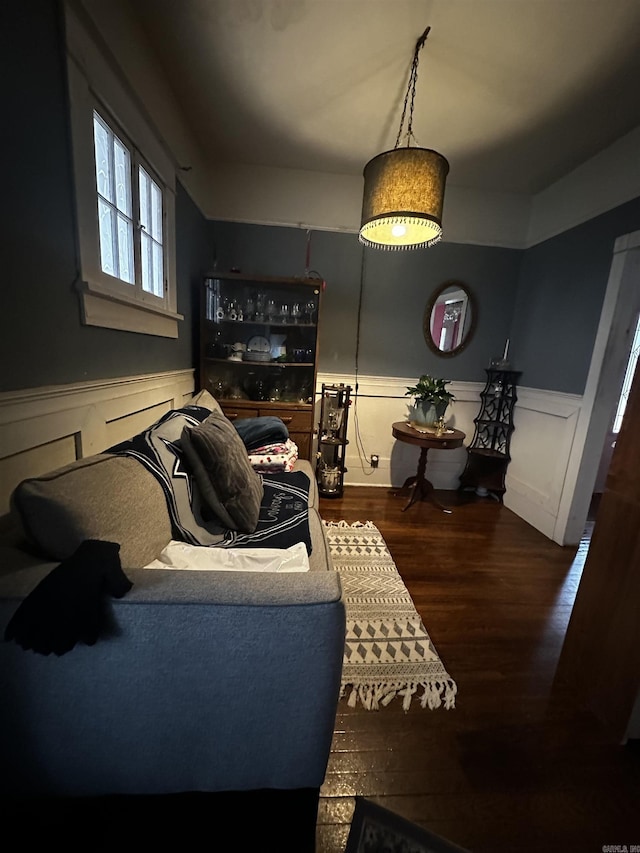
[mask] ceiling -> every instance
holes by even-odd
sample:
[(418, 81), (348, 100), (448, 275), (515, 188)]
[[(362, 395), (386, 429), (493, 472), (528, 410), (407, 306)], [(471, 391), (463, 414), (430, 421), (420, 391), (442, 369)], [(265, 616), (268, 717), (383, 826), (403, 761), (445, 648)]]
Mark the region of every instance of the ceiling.
[(476, 189), (535, 194), (640, 124), (640, 0), (178, 0), (129, 0), (173, 88), (188, 125), (213, 163), (227, 162), (359, 175), (368, 159), (395, 146), (415, 43), (427, 26), (432, 27), (420, 57), (413, 126), (417, 144), (440, 151), (450, 162), (449, 184)]

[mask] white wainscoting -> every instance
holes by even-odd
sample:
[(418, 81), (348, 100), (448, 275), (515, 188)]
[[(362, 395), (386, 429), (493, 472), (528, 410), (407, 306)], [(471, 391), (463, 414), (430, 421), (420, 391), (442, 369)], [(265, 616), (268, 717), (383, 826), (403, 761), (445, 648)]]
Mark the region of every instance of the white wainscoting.
[[(514, 418), (515, 429), (510, 447), (512, 460), (507, 471), (505, 505), (549, 538), (553, 538), (565, 482), (566, 473), (582, 401), (581, 396), (518, 387)], [(406, 418), (410, 398), (403, 395), (407, 387), (414, 384), (417, 378), (359, 376), (357, 395), (354, 376), (319, 374), (317, 390), (320, 394), (322, 384), (344, 383), (352, 387), (352, 403), (349, 415), (345, 484), (397, 487), (416, 472), (419, 449), (396, 441), (392, 436), (391, 423)], [(456, 399), (447, 412), (448, 424), (466, 433), (465, 447), (450, 451), (429, 451), (426, 475), (437, 489), (456, 489), (467, 458), (466, 447), (472, 441), (475, 427), (473, 419), (478, 415), (483, 383), (454, 382), (449, 387)], [(379, 455), (379, 466), (373, 470), (369, 461), (372, 454)]]
[(507, 472), (506, 482), (507, 490), (504, 497), (505, 505), (549, 538), (554, 539), (561, 501), (566, 487), (566, 476), (582, 403), (582, 396), (525, 388), (519, 388), (517, 392), (517, 401), (514, 413), (515, 430), (512, 437), (510, 451), (512, 459)]
[[(0, 513), (6, 512), (11, 491), (24, 478), (38, 475), (88, 455), (99, 452), (149, 426), (166, 411), (183, 405), (194, 393), (194, 370), (185, 370), (0, 393)], [(511, 441), (511, 460), (506, 479), (505, 506), (553, 540), (561, 501), (566, 499), (566, 473), (582, 402), (582, 397), (519, 387), (514, 415), (515, 430)], [(407, 387), (416, 383), (417, 378), (359, 376), (357, 393), (354, 375), (318, 374), (317, 401), (323, 384), (350, 384), (352, 404), (349, 415), (345, 484), (359, 486), (399, 487), (416, 472), (419, 449), (394, 440), (391, 431), (392, 422), (405, 420), (411, 400), (404, 395)], [(449, 386), (457, 398), (447, 411), (448, 424), (466, 433), (465, 446), (471, 442), (483, 383), (453, 382)], [(466, 462), (466, 448), (428, 453), (427, 475), (437, 489), (456, 489)], [(379, 455), (378, 468), (370, 467), (371, 454)], [(320, 415), (317, 404), (315, 423)]]
[[(418, 377), (391, 377), (359, 376), (357, 394), (354, 375), (318, 374), (317, 393), (321, 394), (321, 385), (344, 383), (351, 387), (351, 406), (348, 425), (348, 444), (345, 460), (347, 471), (343, 482), (348, 485), (369, 485), (387, 487), (401, 486), (407, 478), (415, 474), (420, 453), (419, 448), (396, 441), (392, 435), (392, 422), (405, 421), (412, 399), (405, 395), (406, 388), (415, 384)], [(448, 388), (457, 398), (447, 411), (447, 424), (466, 433), (465, 445), (471, 440), (474, 430), (473, 419), (478, 413), (482, 383), (452, 382)], [(456, 489), (466, 462), (466, 449), (462, 448), (445, 451), (429, 451), (427, 463), (427, 476), (437, 489)], [(369, 461), (372, 454), (379, 455), (379, 466), (373, 470)]]
[(92, 454), (97, 453), (147, 427), (169, 409), (179, 407), (192, 397), (194, 389), (194, 371), (190, 369), (155, 374), (44, 387), (0, 394), (0, 514), (7, 511), (11, 492), (22, 479), (38, 475)]

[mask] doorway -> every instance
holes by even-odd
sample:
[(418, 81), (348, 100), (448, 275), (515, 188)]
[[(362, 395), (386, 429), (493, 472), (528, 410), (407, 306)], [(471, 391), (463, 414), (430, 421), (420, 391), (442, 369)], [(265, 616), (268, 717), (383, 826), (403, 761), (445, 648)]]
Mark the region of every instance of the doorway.
[(607, 431), (594, 486), (594, 497), (596, 501), (604, 490), (606, 479), (618, 434), (620, 430), (633, 380), (640, 351), (640, 314), (636, 319), (635, 331), (622, 384), (621, 392)]
[(588, 516), (606, 436), (612, 427), (640, 311), (640, 230), (616, 239), (603, 307), (567, 470), (553, 537), (554, 541), (564, 545), (574, 545), (580, 542)]

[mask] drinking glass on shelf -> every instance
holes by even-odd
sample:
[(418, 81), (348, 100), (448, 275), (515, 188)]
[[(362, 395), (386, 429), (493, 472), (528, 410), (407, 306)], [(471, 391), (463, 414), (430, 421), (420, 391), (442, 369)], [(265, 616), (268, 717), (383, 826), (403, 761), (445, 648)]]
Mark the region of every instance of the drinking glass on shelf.
[(289, 308), (286, 303), (282, 303), (280, 307), (280, 319), (283, 324), (288, 323), (289, 319)]
[(291, 310), (291, 316), (292, 322), (296, 324), (301, 322), (302, 314), (302, 309), (300, 303), (296, 302), (297, 303), (293, 303)]
[(253, 295), (249, 295), (246, 300), (244, 313), (246, 320), (250, 321), (254, 319), (256, 311), (255, 300)]
[(305, 319), (307, 323), (313, 324), (315, 315), (316, 307), (314, 300), (310, 300), (306, 303), (305, 310)]
[(275, 402), (281, 401), (282, 395), (282, 391), (279, 380), (275, 380), (270, 389), (269, 394), (269, 400)]
[(273, 322), (276, 316), (277, 312), (275, 301), (274, 299), (268, 299), (266, 305), (266, 309), (265, 313), (269, 322)]
[(226, 318), (228, 310), (228, 301), (227, 297), (222, 297), (218, 302), (215, 319), (218, 321), (224, 320)]

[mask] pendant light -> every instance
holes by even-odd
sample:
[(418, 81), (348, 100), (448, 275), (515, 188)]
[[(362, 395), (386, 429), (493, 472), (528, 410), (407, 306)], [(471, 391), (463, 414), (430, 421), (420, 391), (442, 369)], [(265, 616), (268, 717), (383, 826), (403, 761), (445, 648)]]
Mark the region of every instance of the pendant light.
[[(448, 161), (436, 151), (411, 145), (411, 140), (415, 140), (412, 129), (415, 93), (420, 52), (430, 31), (429, 26), (416, 43), (399, 129), (394, 149), (381, 153), (368, 162), (364, 169), (364, 192), (359, 240), (366, 246), (387, 250), (405, 250), (429, 247), (438, 242), (443, 234), (441, 224), (446, 176), (449, 170)], [(405, 146), (399, 147), (408, 105), (409, 109)]]

